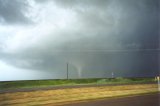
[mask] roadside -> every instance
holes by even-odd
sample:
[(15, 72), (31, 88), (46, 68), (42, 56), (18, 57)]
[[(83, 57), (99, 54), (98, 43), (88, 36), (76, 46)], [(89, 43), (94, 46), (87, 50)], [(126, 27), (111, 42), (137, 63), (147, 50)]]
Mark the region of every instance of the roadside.
[(70, 85), (64, 85), (50, 86), (33, 87), (25, 88), (21, 88), (7, 89), (3, 89), (1, 90), (0, 88), (0, 94), (7, 93), (22, 92), (30, 92), (37, 91), (42, 90), (40, 91), (45, 90), (43, 91), (48, 90), (53, 90), (62, 89), (77, 88), (93, 87), (99, 87), (108, 86), (112, 86), (127, 85), (134, 85), (138, 84), (136, 85), (143, 84), (157, 84), (154, 82), (143, 82), (139, 83), (133, 83), (127, 84), (129, 83), (119, 84), (84, 84)]
[[(86, 101), (76, 102), (78, 103), (73, 103), (62, 105), (60, 106), (107, 106), (105, 105), (110, 106), (159, 106), (160, 97), (160, 93), (155, 93), (153, 94), (147, 94), (135, 96), (131, 96), (116, 98), (110, 98), (112, 99), (107, 98), (95, 100)], [(52, 106), (52, 104), (48, 104), (47, 106)]]
[(105, 98), (111, 98), (127, 96), (134, 95), (139, 95), (143, 94), (154, 93), (158, 92), (158, 85), (156, 84), (133, 84), (129, 85), (119, 85), (113, 86), (115, 85), (105, 86), (106, 85), (101, 86), (97, 85), (98, 86), (83, 87), (73, 88), (66, 88), (60, 89), (62, 88), (57, 89), (43, 90), (38, 90), (27, 92), (20, 92), (4, 93), (0, 94), (0, 106), (4, 106), (10, 105), (14, 106), (33, 105), (44, 105), (46, 106), (52, 104), (52, 106), (53, 106), (72, 103), (75, 102), (93, 100)]

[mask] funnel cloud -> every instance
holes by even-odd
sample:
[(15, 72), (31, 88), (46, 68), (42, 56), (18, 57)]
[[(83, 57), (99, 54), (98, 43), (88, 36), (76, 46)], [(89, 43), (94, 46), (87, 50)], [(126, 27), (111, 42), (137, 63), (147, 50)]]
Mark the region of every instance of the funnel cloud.
[(159, 42), (160, 38), (159, 31), (160, 18), (159, 9), (159, 0), (81, 0), (24, 0), (26, 1), (18, 0), (0, 0), (0, 81), (13, 80), (49, 79), (66, 79), (67, 64), (68, 62), (69, 78), (104, 78), (112, 77), (113, 72), (115, 77), (147, 77), (159, 75), (159, 59), (160, 51)]

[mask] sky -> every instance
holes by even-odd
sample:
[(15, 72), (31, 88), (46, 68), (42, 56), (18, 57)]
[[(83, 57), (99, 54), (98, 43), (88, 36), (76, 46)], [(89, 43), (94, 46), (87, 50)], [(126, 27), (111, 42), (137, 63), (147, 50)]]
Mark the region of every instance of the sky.
[(0, 0), (0, 81), (19, 80), (48, 79), (66, 79), (67, 64), (68, 64), (69, 78), (107, 78), (112, 77), (112, 72), (115, 77), (144, 77), (155, 76), (159, 74), (160, 66), (159, 58), (160, 52), (160, 30), (159, 26), (160, 22), (159, 4), (159, 0)]

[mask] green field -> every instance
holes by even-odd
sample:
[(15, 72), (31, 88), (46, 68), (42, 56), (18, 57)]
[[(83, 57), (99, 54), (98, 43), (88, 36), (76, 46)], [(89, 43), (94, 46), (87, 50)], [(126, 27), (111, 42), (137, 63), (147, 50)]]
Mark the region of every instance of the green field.
[(154, 78), (102, 78), (104, 79), (100, 78), (96, 78), (94, 79), (67, 79), (69, 80), (65, 79), (61, 79), (49, 80), (35, 80), (19, 81), (1, 81), (0, 84), (0, 90), (7, 89), (25, 88), (44, 87), (55, 86), (60, 86), (77, 85), (84, 85), (88, 84), (86, 85), (93, 84), (129, 84), (142, 83), (146, 83), (155, 82)]

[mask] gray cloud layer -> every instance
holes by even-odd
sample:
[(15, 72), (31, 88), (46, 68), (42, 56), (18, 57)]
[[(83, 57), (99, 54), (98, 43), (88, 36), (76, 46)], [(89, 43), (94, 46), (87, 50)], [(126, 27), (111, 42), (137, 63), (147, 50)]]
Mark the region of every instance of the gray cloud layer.
[(4, 24), (28, 24), (32, 22), (26, 15), (26, 14), (28, 10), (29, 6), (27, 1), (17, 0), (0, 0), (0, 22)]
[[(8, 52), (3, 54), (0, 58), (8, 63), (13, 65), (17, 67), (37, 70), (46, 71), (54, 71), (60, 74), (56, 76), (64, 77), (66, 73), (66, 63), (69, 63), (70, 76), (74, 78), (79, 76), (84, 77), (110, 77), (112, 71), (118, 76), (153, 76), (158, 74), (158, 70), (159, 64), (158, 60), (159, 56), (159, 7), (158, 0), (100, 0), (102, 1), (94, 0), (57, 0), (53, 1), (45, 0), (45, 3), (38, 0), (36, 2), (40, 3), (41, 6), (45, 5), (49, 2), (55, 4), (59, 8), (65, 9), (74, 13), (76, 18), (77, 19), (73, 20), (74, 24), (67, 24), (67, 27), (63, 28), (58, 28), (56, 32), (52, 31), (47, 33), (43, 40), (38, 41), (39, 43), (28, 47), (19, 52), (13, 53)], [(8, 5), (11, 5), (10, 8), (5, 8), (6, 6), (0, 7), (0, 16), (7, 22), (11, 24), (14, 22), (27, 22), (28, 19), (24, 16), (24, 7), (27, 5), (15, 0), (14, 4), (8, 3)], [(14, 6), (14, 10), (12, 5), (20, 5), (20, 4), (24, 6)], [(30, 43), (30, 40), (27, 41)], [(37, 36), (36, 34), (33, 36)], [(68, 20), (72, 21), (71, 19)]]

